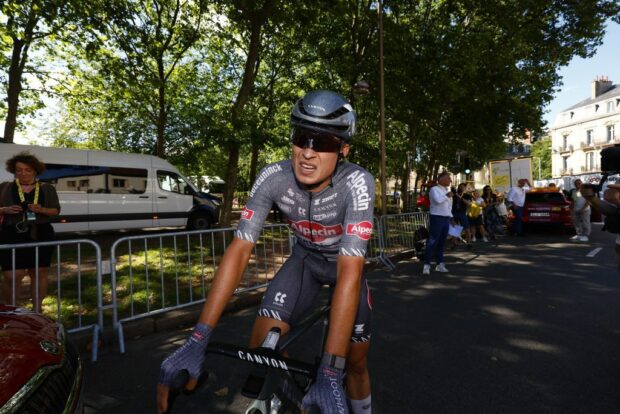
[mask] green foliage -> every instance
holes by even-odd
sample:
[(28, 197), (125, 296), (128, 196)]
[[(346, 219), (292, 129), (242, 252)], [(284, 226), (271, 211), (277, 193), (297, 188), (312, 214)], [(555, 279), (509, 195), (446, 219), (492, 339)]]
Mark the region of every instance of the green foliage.
[(532, 171), (532, 175), (537, 178), (539, 177), (539, 173), (538, 169), (540, 164), (540, 179), (547, 179), (552, 177), (552, 165), (551, 160), (552, 156), (551, 143), (551, 136), (544, 136), (532, 144), (531, 149), (531, 155), (533, 158)]
[[(376, 3), (358, 0), (319, 1), (302, 3), (277, 0), (243, 1), (116, 0), (84, 2), (73, 0), (64, 2), (73, 12), (71, 19), (49, 12), (46, 21), (62, 21), (65, 29), (50, 37), (39, 50), (40, 59), (56, 62), (63, 80), (52, 85), (61, 102), (59, 116), (50, 131), (56, 145), (163, 154), (187, 175), (236, 175), (236, 190), (249, 190), (252, 175), (267, 163), (289, 156), (289, 115), (292, 104), (309, 89), (335, 89), (351, 100), (358, 114), (358, 129), (349, 158), (379, 175), (378, 29)], [(387, 177), (401, 177), (409, 166), (423, 176), (429, 176), (441, 166), (457, 165), (458, 154), (466, 154), (473, 169), (503, 154), (506, 138), (517, 139), (542, 130), (542, 109), (562, 82), (556, 73), (575, 56), (590, 56), (601, 42), (607, 18), (618, 19), (620, 6), (613, 0), (585, 0), (578, 2), (558, 2), (550, 0), (434, 1), (385, 1), (384, 30)], [(39, 4), (46, 9), (59, 4), (54, 1), (30, 0), (2, 2), (3, 16)], [(11, 33), (4, 28), (0, 35), (0, 77), (6, 77)], [(351, 86), (361, 79), (371, 86), (368, 95), (354, 95)], [(41, 106), (24, 93), (22, 115)], [(240, 157), (232, 169), (228, 158), (239, 148)], [(546, 153), (541, 153), (541, 162), (546, 170)]]

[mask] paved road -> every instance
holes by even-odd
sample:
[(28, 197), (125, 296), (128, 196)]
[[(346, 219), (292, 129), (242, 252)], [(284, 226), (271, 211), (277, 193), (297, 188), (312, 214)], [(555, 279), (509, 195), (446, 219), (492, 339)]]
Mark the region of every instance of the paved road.
[[(521, 238), (503, 240), (496, 244), (477, 244), (472, 251), (457, 249), (447, 255), (448, 274), (433, 273), (428, 277), (421, 277), (421, 264), (414, 260), (399, 263), (395, 271), (375, 270), (368, 275), (374, 298), (373, 341), (370, 357), (374, 413), (618, 413), (620, 405), (620, 273), (616, 270), (612, 235), (595, 230), (592, 242), (585, 244), (569, 242), (567, 235), (542, 232)], [(160, 361), (187, 336), (187, 330), (154, 334), (127, 341), (127, 354), (120, 357), (112, 347), (103, 347), (98, 363), (86, 362), (85, 396), (91, 412), (122, 414), (129, 413), (155, 412), (154, 391)], [(214, 357), (208, 361), (212, 374), (195, 395), (177, 398), (174, 413), (242, 413), (245, 401), (238, 393), (246, 368), (232, 360)], [(250, 309), (224, 318), (215, 335), (221, 340), (246, 343), (254, 312)], [(307, 346), (312, 346), (317, 335), (310, 335)], [(602, 248), (592, 257), (586, 256), (596, 248)]]

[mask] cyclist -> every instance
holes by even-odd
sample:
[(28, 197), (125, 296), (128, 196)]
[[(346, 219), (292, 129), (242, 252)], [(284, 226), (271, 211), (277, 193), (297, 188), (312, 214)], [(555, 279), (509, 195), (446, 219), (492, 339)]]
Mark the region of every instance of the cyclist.
[(359, 166), (345, 161), (355, 129), (356, 116), (350, 104), (340, 95), (330, 91), (321, 90), (308, 93), (294, 105), (291, 115), (292, 158), (267, 166), (261, 171), (252, 188), (232, 243), (225, 252), (195, 329), (186, 342), (162, 363), (157, 393), (158, 412), (167, 410), (169, 386), (177, 370), (187, 369), (191, 375), (187, 389), (193, 389), (201, 372), (208, 340), (226, 305), (240, 281), (266, 218), (274, 203), (279, 207), (297, 238), (293, 252), (271, 282), (260, 305), (250, 340), (250, 347), (259, 346), (271, 327), (279, 327), (284, 334), (310, 311), (321, 286), (327, 284), (334, 286), (326, 348), (314, 382), (303, 400), (303, 406), (318, 405), (324, 413), (347, 413), (348, 409), (342, 386), (343, 374), (346, 366), (346, 386), (348, 401), (353, 413), (370, 413), (370, 385), (367, 363), (370, 335), (371, 296), (362, 272), (367, 243), (372, 233), (374, 197), (374, 180), (370, 173)]

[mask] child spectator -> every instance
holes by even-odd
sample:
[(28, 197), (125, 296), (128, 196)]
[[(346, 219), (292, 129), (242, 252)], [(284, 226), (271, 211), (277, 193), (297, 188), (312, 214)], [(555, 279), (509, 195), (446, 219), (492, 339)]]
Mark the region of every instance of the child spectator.
[(483, 210), (486, 205), (484, 200), (478, 191), (474, 190), (472, 194), (472, 201), (469, 207), (468, 214), (470, 229), (469, 227), (471, 241), (475, 243), (477, 233), (480, 233), (484, 242), (488, 242), (488, 240), (483, 223)]

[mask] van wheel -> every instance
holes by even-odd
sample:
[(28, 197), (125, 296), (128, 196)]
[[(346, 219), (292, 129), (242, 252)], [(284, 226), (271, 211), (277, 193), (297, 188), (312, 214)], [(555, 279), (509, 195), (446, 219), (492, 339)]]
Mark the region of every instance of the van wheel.
[(211, 228), (211, 220), (209, 215), (203, 212), (197, 212), (192, 214), (189, 219), (186, 227), (190, 230), (205, 230)]

